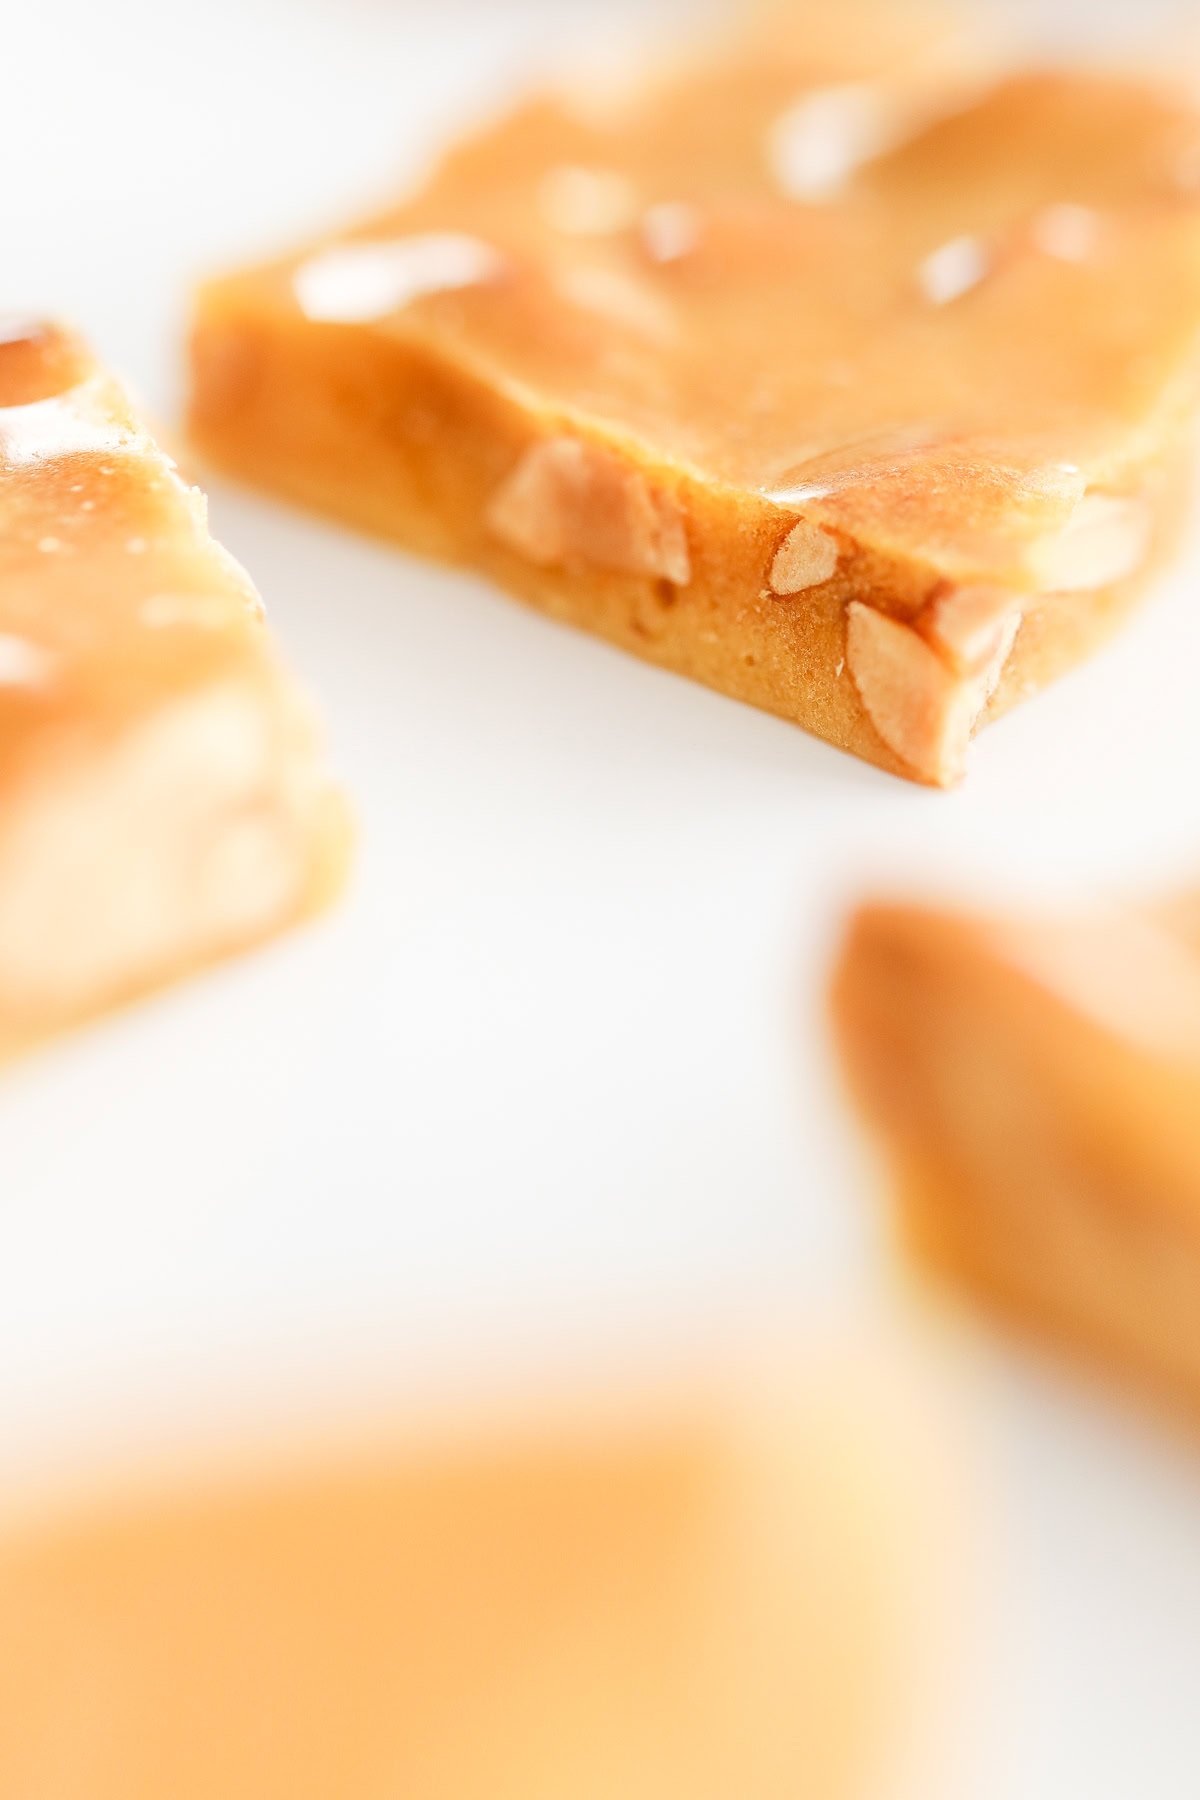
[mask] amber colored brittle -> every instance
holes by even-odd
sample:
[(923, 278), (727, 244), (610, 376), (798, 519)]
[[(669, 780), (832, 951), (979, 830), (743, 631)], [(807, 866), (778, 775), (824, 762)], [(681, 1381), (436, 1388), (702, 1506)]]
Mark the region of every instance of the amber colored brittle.
[(1196, 1409), (1200, 1403), (1200, 970), (1193, 900), (1145, 914), (1111, 912), (1056, 918), (987, 918), (895, 905), (866, 906), (850, 925), (834, 984), (834, 1019), (849, 1082), (894, 1177), (904, 1235), (923, 1260), (1043, 1335), (1063, 1340), (1127, 1378), (1134, 1376)]
[(896, 1383), (824, 1367), (821, 1391), (802, 1395), (785, 1366), (736, 1399), (681, 1396), (622, 1395), (610, 1418), (572, 1396), (571, 1418), (453, 1430), (261, 1472), (202, 1469), (193, 1488), (152, 1486), (0, 1518), (0, 1682), (8, 1706), (0, 1746), (0, 1789), (45, 1800), (259, 1800), (395, 1794), (426, 1800), (668, 1799), (859, 1800), (912, 1744), (950, 1595), (946, 1524), (957, 1525), (935, 1441)]
[[(829, 28), (818, 38), (774, 14), (745, 40), (646, 79), (607, 109), (548, 94), (450, 152), (423, 190), (393, 210), (278, 261), (207, 284), (198, 297), (191, 427), (201, 448), (228, 469), (424, 552), (474, 566), (553, 615), (594, 630), (645, 657), (776, 712), (893, 771), (940, 784), (957, 778), (974, 726), (1043, 685), (1111, 629), (1170, 539), (1189, 456), (1200, 359), (1200, 185), (1191, 181), (1200, 117), (1186, 96), (1103, 73), (1032, 73), (973, 87), (937, 48)], [(1013, 604), (970, 668), (931, 624), (959, 588), (1005, 590)], [(917, 687), (900, 705), (872, 703), (905, 663)], [(869, 609), (887, 625), (851, 629), (855, 608)]]
[(0, 322), (0, 1055), (275, 930), (318, 904), (339, 879), (344, 849), (344, 815), (321, 766), (319, 737), (308, 707), (274, 659), (255, 590), (242, 570), (208, 534), (204, 496), (186, 486), (136, 417), (123, 391), (72, 333), (48, 322), (13, 319)]

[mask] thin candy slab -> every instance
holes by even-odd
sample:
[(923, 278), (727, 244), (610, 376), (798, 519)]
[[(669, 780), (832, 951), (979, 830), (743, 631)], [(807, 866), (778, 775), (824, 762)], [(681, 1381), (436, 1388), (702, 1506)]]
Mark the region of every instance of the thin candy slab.
[[(941, 785), (958, 779), (976, 725), (1041, 687), (1108, 634), (1169, 542), (1184, 489), (1200, 364), (1200, 120), (1190, 100), (1105, 74), (1024, 74), (967, 96), (935, 49), (862, 31), (853, 47), (775, 21), (755, 35), (598, 105), (547, 94), (450, 152), (423, 191), (379, 218), (201, 290), (193, 342), (192, 431), (205, 454), (245, 478), (433, 556), (472, 566), (550, 614), (790, 720), (898, 774)], [(969, 659), (937, 629), (963, 589), (1008, 596)]]

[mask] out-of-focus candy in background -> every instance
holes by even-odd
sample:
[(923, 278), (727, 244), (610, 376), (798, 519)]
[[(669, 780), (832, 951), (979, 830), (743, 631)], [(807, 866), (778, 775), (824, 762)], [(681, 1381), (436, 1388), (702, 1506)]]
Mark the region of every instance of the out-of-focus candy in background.
[(895, 1175), (905, 1235), (923, 1259), (1044, 1334), (1073, 1344), (1127, 1381), (1132, 1377), (1196, 1409), (1200, 1399), (1200, 968), (1195, 897), (1187, 895), (1148, 914), (1096, 909), (1071, 915), (991, 918), (904, 905), (866, 907), (857, 914), (846, 938), (834, 987), (834, 1014), (847, 1072)]

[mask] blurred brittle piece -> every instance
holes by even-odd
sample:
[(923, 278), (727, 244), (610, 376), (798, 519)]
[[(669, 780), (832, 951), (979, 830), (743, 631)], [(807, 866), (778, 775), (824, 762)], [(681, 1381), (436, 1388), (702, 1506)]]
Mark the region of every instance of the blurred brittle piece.
[(204, 496), (186, 485), (137, 418), (124, 392), (72, 332), (38, 319), (0, 322), (0, 1056), (273, 932), (317, 906), (339, 881), (345, 850), (345, 816), (325, 774), (319, 732), (306, 702), (275, 660), (256, 592), (245, 573), (208, 533)]
[(1110, 911), (1059, 917), (990, 918), (897, 904), (865, 906), (851, 924), (834, 985), (835, 1024), (851, 1089), (880, 1144), (895, 1185), (904, 1237), (922, 1260), (1045, 1336), (1064, 1341), (1122, 1376), (1147, 1383), (1196, 1411), (1200, 1400), (1200, 915), (1192, 896), (1145, 913)]
[(956, 1468), (917, 1388), (867, 1352), (798, 1371), (782, 1357), (752, 1378), (657, 1394), (652, 1370), (602, 1401), (570, 1391), (549, 1416), (443, 1422), (354, 1451), (343, 1444), (262, 1470), (194, 1465), (190, 1485), (176, 1446), (169, 1479), (68, 1499), (59, 1490), (0, 1515), (0, 1683), (7, 1709), (0, 1745), (0, 1790), (41, 1800), (330, 1800), (333, 1795), (404, 1795), (416, 1800), (724, 1800), (875, 1800), (915, 1764), (927, 1778), (940, 1753), (943, 1664), (963, 1606)]

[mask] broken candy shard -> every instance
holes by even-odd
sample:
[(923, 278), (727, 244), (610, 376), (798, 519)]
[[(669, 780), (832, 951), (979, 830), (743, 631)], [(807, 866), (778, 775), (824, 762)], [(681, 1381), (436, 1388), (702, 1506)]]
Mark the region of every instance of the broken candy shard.
[[(1141, 82), (1071, 71), (1015, 77), (966, 93), (954, 60), (888, 31), (811, 29), (811, 8), (800, 31), (781, 11), (752, 33), (592, 107), (546, 95), (453, 149), (421, 193), (363, 226), (201, 290), (193, 340), (192, 430), (201, 449), (226, 469), (423, 552), (475, 567), (554, 616), (586, 627), (657, 663), (775, 712), (894, 772), (939, 785), (958, 779), (974, 728), (1076, 662), (1122, 616), (1168, 542), (1184, 485), (1200, 360), (1200, 195), (1163, 175), (1200, 131), (1191, 102)], [(937, 627), (956, 591), (1009, 593), (1000, 658), (967, 670)]]
[(921, 1259), (969, 1293), (1051, 1340), (1072, 1346), (1101, 1367), (1200, 1410), (1200, 944), (1195, 895), (1154, 915), (1112, 912), (1056, 918), (977, 917), (904, 904), (868, 904), (853, 919), (842, 948), (833, 989), (834, 1022), (849, 1085), (892, 1175), (905, 1236)]
[(22, 320), (0, 333), (0, 1057), (195, 966), (271, 934), (319, 905), (341, 877), (345, 832), (342, 808), (324, 772), (319, 733), (306, 702), (276, 661), (250, 579), (208, 534), (203, 497), (183, 483), (132, 411), (125, 395), (72, 334), (53, 324)]

